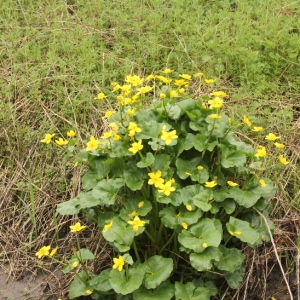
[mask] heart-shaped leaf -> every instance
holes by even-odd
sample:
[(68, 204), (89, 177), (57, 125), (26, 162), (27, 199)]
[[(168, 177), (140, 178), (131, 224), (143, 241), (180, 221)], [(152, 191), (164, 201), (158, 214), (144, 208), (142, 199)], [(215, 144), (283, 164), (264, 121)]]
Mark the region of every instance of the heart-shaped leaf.
[(168, 278), (173, 270), (173, 260), (170, 258), (165, 258), (161, 256), (155, 256), (151, 257), (142, 264), (139, 266), (144, 270), (145, 274), (144, 284), (147, 289), (151, 289), (155, 288), (161, 284), (162, 282)]

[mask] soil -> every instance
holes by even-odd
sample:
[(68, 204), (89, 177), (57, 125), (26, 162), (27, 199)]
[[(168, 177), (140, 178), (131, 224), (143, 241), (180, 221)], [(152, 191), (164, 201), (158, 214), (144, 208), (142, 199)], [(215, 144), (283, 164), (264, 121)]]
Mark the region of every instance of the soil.
[[(30, 279), (31, 275), (17, 281), (7, 280), (7, 275), (0, 271), (0, 300), (57, 300), (60, 296), (53, 294), (49, 298), (49, 290), (53, 284), (57, 287), (57, 283), (53, 279), (53, 275), (58, 281), (62, 274), (56, 270), (55, 274), (45, 275), (41, 274), (36, 276), (34, 280)], [(249, 285), (246, 300), (291, 300), (285, 283), (282, 276), (279, 266), (275, 264), (270, 272), (265, 285), (262, 277), (261, 279), (261, 283), (257, 282)], [(294, 295), (294, 299), (297, 299), (297, 289), (294, 275), (289, 276), (290, 288)], [(233, 299), (244, 300), (244, 291)], [(80, 297), (80, 299), (89, 299), (86, 297)], [(65, 297), (64, 300), (68, 300)]]

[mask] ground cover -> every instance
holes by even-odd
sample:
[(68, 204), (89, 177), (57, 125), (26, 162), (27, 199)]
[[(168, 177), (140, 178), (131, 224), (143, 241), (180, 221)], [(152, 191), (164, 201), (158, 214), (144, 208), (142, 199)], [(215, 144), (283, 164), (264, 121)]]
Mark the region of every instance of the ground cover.
[[(218, 89), (224, 89), (230, 96), (224, 107), (236, 122), (236, 130), (242, 138), (255, 140), (255, 136), (240, 122), (246, 113), (254, 124), (265, 127), (282, 136), (287, 146), (291, 166), (284, 171), (272, 166), (273, 162), (271, 158), (269, 171), (280, 188), (272, 203), (272, 214), (278, 229), (275, 233), (277, 252), (288, 261), (288, 271), (295, 268), (295, 244), (296, 230), (299, 219), (299, 81), (298, 71), (300, 62), (299, 53), (299, 1), (186, 1), (133, 1), (34, 1), (25, 0), (15, 1), (4, 0), (1, 5), (0, 24), (2, 32), (0, 58), (1, 69), (0, 136), (1, 144), (0, 157), (1, 221), (2, 227), (0, 232), (1, 262), (9, 264), (7, 270), (9, 275), (19, 277), (37, 271), (34, 252), (45, 243), (57, 244), (61, 248), (72, 247), (75, 242), (68, 234), (68, 225), (74, 220), (55, 214), (56, 205), (77, 195), (80, 188), (81, 168), (74, 168), (73, 162), (62, 161), (62, 154), (54, 147), (50, 151), (39, 142), (46, 132), (65, 132), (71, 129), (76, 130), (83, 144), (89, 134), (100, 135), (103, 130), (101, 119), (103, 112), (114, 104), (109, 101), (97, 101), (93, 99), (100, 90), (104, 92), (110, 89), (109, 82), (121, 80), (129, 73), (143, 75), (168, 67), (187, 73), (203, 72), (206, 78), (215, 78)], [(92, 229), (81, 243), (90, 243), (89, 248), (96, 251), (100, 264), (110, 263), (97, 242), (99, 238)], [(196, 85), (192, 91), (196, 97), (201, 92)], [(64, 292), (69, 279), (65, 279), (67, 284), (59, 289)], [(41, 269), (51, 266), (46, 261)], [(270, 254), (276, 250), (270, 247)]]

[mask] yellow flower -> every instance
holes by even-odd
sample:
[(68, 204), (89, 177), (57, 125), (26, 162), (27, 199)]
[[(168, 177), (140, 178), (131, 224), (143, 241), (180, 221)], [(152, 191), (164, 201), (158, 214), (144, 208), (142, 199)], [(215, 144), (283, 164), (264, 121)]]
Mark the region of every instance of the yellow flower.
[(197, 73), (193, 76), (197, 77), (201, 77), (204, 76), (204, 73), (200, 72)]
[(128, 128), (129, 132), (129, 136), (132, 137), (136, 134), (135, 133), (143, 131), (141, 130), (142, 129), (138, 127), (136, 123), (132, 122), (130, 122)]
[(96, 150), (97, 149), (100, 142), (100, 141), (94, 138), (94, 136), (91, 136), (89, 142), (86, 143), (86, 151)]
[(211, 114), (207, 117), (209, 117), (213, 119), (218, 119), (222, 118), (222, 116), (218, 114)]
[(133, 225), (133, 229), (135, 232), (138, 231), (138, 227), (140, 227), (144, 226), (146, 222), (145, 221), (141, 221), (139, 217), (137, 216), (132, 220), (134, 221), (128, 221), (127, 223), (131, 225)]
[(203, 243), (202, 246), (203, 248), (207, 248), (208, 247), (207, 243)]
[(115, 141), (119, 141), (121, 138), (121, 136), (117, 134), (114, 134), (113, 137), (114, 142)]
[(144, 205), (144, 201), (140, 201), (138, 204), (138, 208), (140, 208)]
[(114, 85), (114, 86), (112, 91), (115, 92), (117, 91), (122, 87), (118, 84)]
[(237, 186), (238, 186), (238, 184), (234, 182), (230, 181), (227, 181), (227, 184), (232, 187)]
[(187, 204), (185, 205), (187, 206), (185, 206), (188, 211), (192, 211), (193, 209), (193, 207), (191, 205)]
[(119, 256), (119, 258), (113, 258), (114, 266), (113, 264), (113, 269), (119, 269), (117, 270), (122, 271), (123, 267), (125, 263), (124, 258), (123, 260), (123, 256)]
[(111, 220), (109, 224), (104, 225), (104, 228), (102, 232), (106, 232), (110, 230), (111, 229), (113, 224), (113, 220)]
[(177, 97), (178, 96), (178, 92), (174, 90), (171, 90), (170, 93), (170, 98)]
[(197, 169), (200, 171), (201, 171), (205, 168), (204, 167), (200, 165), (196, 167), (198, 168)]
[(161, 99), (162, 99), (166, 98), (166, 94), (162, 93), (159, 95)]
[(216, 92), (211, 92), (210, 95), (218, 97), (228, 97), (228, 96), (225, 92), (221, 91), (214, 91)]
[(168, 74), (173, 72), (174, 70), (168, 68), (161, 71), (161, 72), (165, 74)]
[(44, 139), (41, 140), (42, 144), (43, 143), (49, 144), (51, 141), (51, 139), (56, 135), (54, 134), (46, 134), (44, 138)]
[(72, 137), (76, 136), (76, 131), (71, 130), (66, 133), (68, 137)]
[(117, 112), (115, 111), (108, 111), (106, 112), (104, 117), (107, 118), (108, 118)]
[(171, 144), (173, 140), (177, 139), (179, 137), (176, 134), (176, 130), (175, 130), (168, 132), (163, 129), (162, 132), (161, 139), (164, 140), (166, 145), (170, 145)]
[(91, 295), (92, 293), (92, 291), (90, 290), (86, 290), (86, 294)]
[(260, 178), (259, 183), (261, 187), (266, 187), (267, 186), (266, 182), (262, 179), (261, 180)]
[(71, 230), (71, 232), (79, 232), (85, 228), (87, 227), (85, 226), (83, 226), (78, 222), (74, 225), (69, 226)]
[(263, 127), (259, 127), (253, 126), (253, 127), (252, 131), (255, 132), (259, 132), (263, 130)]
[(98, 94), (96, 98), (93, 99), (101, 100), (105, 99), (107, 96), (103, 93), (102, 92)]
[(131, 144), (131, 148), (127, 149), (131, 152), (135, 154), (140, 150), (142, 150), (143, 149), (142, 140), (137, 141), (139, 142), (135, 142)]
[(210, 108), (221, 108), (223, 105), (223, 101), (220, 97), (216, 97), (213, 99), (208, 101), (209, 105), (210, 103)]
[(177, 91), (181, 94), (183, 94), (185, 91), (185, 89), (183, 88), (181, 88)]
[(114, 122), (113, 122), (109, 124), (109, 126), (113, 131), (117, 131), (119, 128), (119, 126)]
[(164, 83), (167, 84), (173, 81), (171, 80), (173, 79), (169, 79), (163, 76), (162, 76), (158, 75), (160, 76), (155, 77)]
[(75, 261), (72, 263), (72, 267), (75, 268), (79, 265), (79, 262), (78, 261)]
[(164, 181), (163, 177), (162, 179), (161, 177), (162, 173), (159, 169), (156, 173), (148, 173), (148, 174), (150, 178), (148, 182), (149, 185), (154, 185), (155, 187), (159, 187)]
[(122, 85), (124, 86), (120, 86), (120, 88), (124, 95), (127, 96), (131, 91), (131, 85)]
[(280, 155), (279, 158), (280, 163), (284, 165), (290, 164), (289, 163), (289, 161), (282, 155)]
[(156, 75), (152, 74), (151, 74), (147, 76), (145, 80), (148, 81), (156, 78)]
[(262, 157), (266, 156), (267, 152), (266, 153), (266, 148), (263, 146), (258, 146), (256, 150), (255, 157)]
[(44, 247), (40, 248), (38, 252), (37, 251), (35, 255), (39, 258), (39, 259), (43, 257), (43, 256), (47, 256), (49, 255), (50, 247), (51, 246), (42, 246)]
[(177, 79), (179, 80), (175, 80), (174, 85), (179, 86), (186, 85), (188, 82), (183, 79)]
[(243, 232), (237, 231), (234, 232), (230, 231), (228, 232), (232, 235), (241, 235), (242, 233)]
[(213, 79), (206, 79), (204, 80), (206, 84), (210, 84), (215, 82), (215, 80)]
[(274, 135), (276, 134), (270, 133), (264, 138), (269, 141), (274, 141), (281, 138), (282, 137), (278, 136)]
[(131, 213), (127, 215), (132, 218), (137, 216), (139, 214), (135, 211), (134, 211)]
[(60, 146), (67, 145), (68, 143), (68, 141), (63, 139), (64, 138), (60, 138), (57, 140), (55, 140), (55, 143)]
[(58, 251), (58, 247), (57, 247), (53, 249), (52, 250), (49, 255), (49, 257), (53, 257), (57, 252)]
[(149, 92), (154, 88), (150, 86), (145, 86), (137, 89), (138, 93), (136, 94), (144, 94)]
[(111, 85), (113, 87), (117, 85), (119, 83), (115, 82), (111, 82), (110, 86)]
[(276, 148), (280, 149), (284, 149), (285, 147), (285, 145), (280, 143), (275, 142), (274, 144), (276, 147)]
[(243, 121), (247, 126), (251, 127), (252, 126), (252, 122), (248, 119), (248, 117), (244, 115), (243, 120)]
[(128, 75), (127, 77), (126, 75), (126, 80), (124, 80), (128, 83), (132, 84), (132, 86), (137, 86), (143, 83), (144, 79), (140, 78), (139, 76), (135, 75), (132, 76)]
[(128, 109), (126, 113), (129, 115), (134, 115), (135, 114), (135, 110), (133, 109)]
[(158, 192), (163, 193), (167, 196), (169, 196), (171, 192), (175, 191), (175, 187), (172, 187), (172, 182), (171, 180), (169, 181), (164, 184), (162, 184), (159, 186), (160, 190), (158, 190)]
[(180, 224), (182, 225), (181, 226), (185, 229), (189, 228), (188, 227), (188, 224), (185, 222), (184, 222)]
[(111, 132), (113, 131), (107, 131), (109, 132), (104, 132), (100, 138), (103, 139), (107, 139), (111, 137), (113, 133)]
[(212, 188), (216, 186), (217, 184), (217, 183), (214, 179), (213, 181), (207, 182), (205, 182), (205, 187)]
[(188, 74), (182, 74), (178, 76), (180, 77), (187, 80), (191, 80), (192, 76)]

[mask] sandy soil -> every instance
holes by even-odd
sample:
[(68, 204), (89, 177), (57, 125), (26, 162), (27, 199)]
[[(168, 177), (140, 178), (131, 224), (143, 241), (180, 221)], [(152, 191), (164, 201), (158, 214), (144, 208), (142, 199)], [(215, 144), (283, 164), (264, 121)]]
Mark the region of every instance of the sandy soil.
[(27, 279), (23, 279), (19, 281), (7, 280), (7, 275), (3, 274), (0, 274), (0, 300), (42, 300), (43, 282), (43, 278), (39, 277), (33, 282), (31, 282)]

